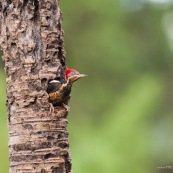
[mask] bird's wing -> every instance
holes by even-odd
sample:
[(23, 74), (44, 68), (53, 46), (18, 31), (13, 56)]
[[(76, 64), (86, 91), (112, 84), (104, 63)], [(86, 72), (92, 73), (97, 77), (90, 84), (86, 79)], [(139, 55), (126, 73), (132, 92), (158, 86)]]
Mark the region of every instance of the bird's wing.
[(58, 91), (61, 86), (62, 86), (62, 82), (60, 81), (55, 80), (57, 81), (53, 82), (55, 81), (51, 81), (48, 85), (47, 92), (48, 94), (51, 93)]

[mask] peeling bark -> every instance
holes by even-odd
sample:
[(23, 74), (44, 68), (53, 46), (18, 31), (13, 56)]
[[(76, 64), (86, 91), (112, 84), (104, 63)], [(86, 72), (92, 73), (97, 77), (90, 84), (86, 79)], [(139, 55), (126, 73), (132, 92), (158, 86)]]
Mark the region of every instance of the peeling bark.
[(62, 15), (59, 7), (58, 0), (1, 0), (2, 5), (0, 17), (0, 22), (1, 32), (0, 43), (3, 50), (3, 59), (5, 63), (5, 67), (7, 88), (7, 105), (8, 117), (9, 141), (10, 173), (71, 173), (71, 160), (69, 154), (69, 145), (67, 127), (67, 111), (62, 107), (55, 107), (55, 111), (50, 114), (50, 105), (48, 102), (48, 95), (45, 91), (49, 80), (57, 77), (64, 78), (65, 59), (64, 40), (63, 31), (61, 28)]

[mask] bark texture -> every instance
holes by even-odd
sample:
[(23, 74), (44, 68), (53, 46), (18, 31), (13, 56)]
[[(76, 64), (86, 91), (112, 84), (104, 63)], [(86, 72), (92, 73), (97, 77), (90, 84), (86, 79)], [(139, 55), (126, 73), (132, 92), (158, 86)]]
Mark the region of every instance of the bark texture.
[(67, 127), (67, 111), (62, 107), (56, 107), (54, 111), (50, 114), (50, 106), (48, 100), (48, 95), (45, 91), (49, 80), (58, 77), (64, 78), (63, 71), (65, 67), (65, 56), (63, 34), (61, 27), (61, 23), (62, 15), (58, 4), (58, 0), (2, 0), (0, 5), (1, 9), (0, 22), (1, 32), (0, 43), (3, 50), (3, 59), (5, 63), (7, 90), (7, 105), (8, 117), (9, 139), (9, 147), (10, 173), (71, 173), (71, 161), (69, 155), (69, 145)]

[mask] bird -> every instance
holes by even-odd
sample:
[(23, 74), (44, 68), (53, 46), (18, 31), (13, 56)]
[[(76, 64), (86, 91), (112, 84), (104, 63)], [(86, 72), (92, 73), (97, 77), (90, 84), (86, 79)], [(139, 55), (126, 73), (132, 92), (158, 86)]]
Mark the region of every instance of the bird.
[(68, 102), (70, 98), (71, 92), (72, 87), (73, 83), (79, 79), (88, 76), (85, 74), (80, 74), (77, 70), (73, 69), (65, 69), (64, 74), (65, 72), (65, 78), (61, 79), (54, 79), (48, 82), (47, 92), (49, 96), (48, 101), (49, 99), (49, 104), (50, 102), (53, 106), (57, 106), (61, 105), (66, 108), (67, 111), (71, 110), (70, 109), (69, 105), (68, 107)]

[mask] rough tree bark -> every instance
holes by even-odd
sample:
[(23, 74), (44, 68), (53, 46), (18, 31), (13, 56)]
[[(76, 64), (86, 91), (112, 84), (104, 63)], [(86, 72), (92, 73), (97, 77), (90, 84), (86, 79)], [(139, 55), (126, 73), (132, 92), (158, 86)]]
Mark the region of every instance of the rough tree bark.
[(64, 78), (65, 59), (64, 42), (63, 32), (61, 28), (61, 21), (62, 17), (58, 2), (58, 0), (1, 0), (1, 18), (0, 22), (1, 32), (0, 43), (3, 50), (3, 59), (5, 63), (7, 90), (7, 105), (8, 117), (9, 139), (9, 147), (10, 173), (71, 173), (71, 162), (69, 154), (69, 145), (67, 127), (67, 111), (62, 107), (56, 107), (54, 111), (50, 114), (50, 106), (48, 102), (48, 95), (45, 91), (49, 80), (58, 77)]

